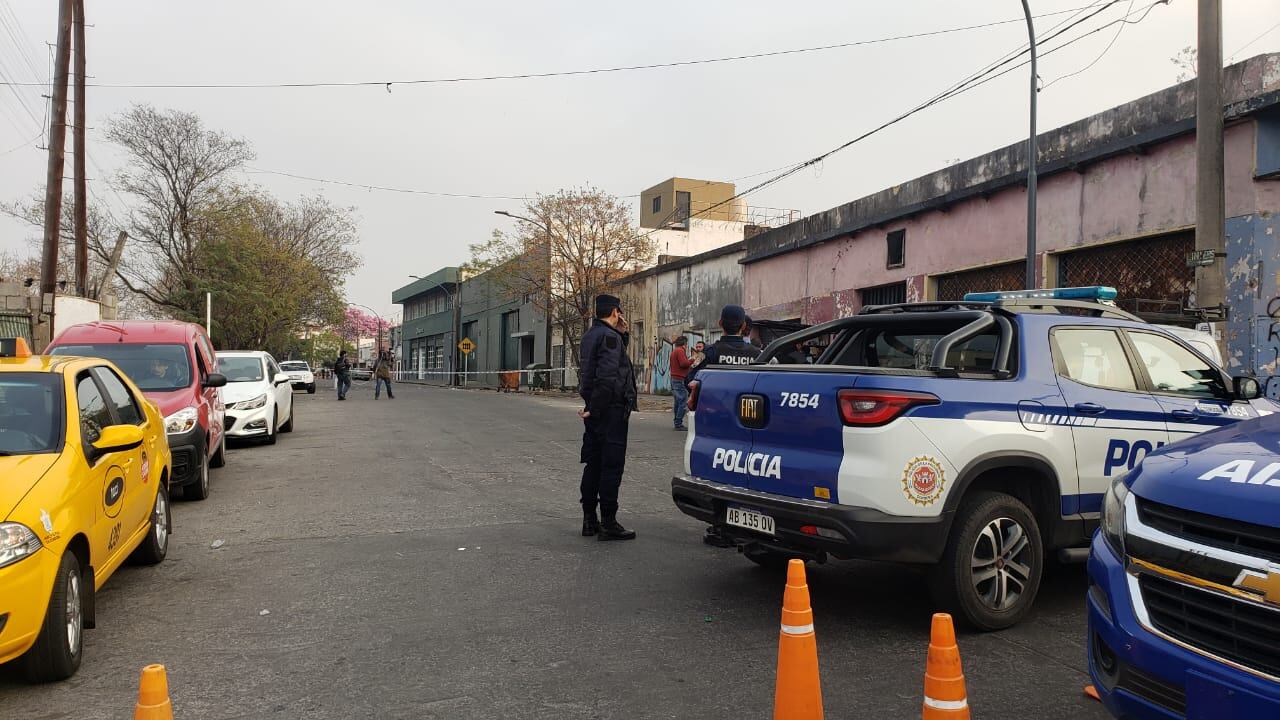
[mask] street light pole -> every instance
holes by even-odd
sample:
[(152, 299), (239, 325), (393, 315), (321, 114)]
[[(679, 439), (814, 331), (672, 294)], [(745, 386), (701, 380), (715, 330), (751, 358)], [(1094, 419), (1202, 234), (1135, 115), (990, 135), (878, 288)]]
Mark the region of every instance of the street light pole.
[(1033, 289), (1037, 288), (1036, 277), (1036, 226), (1037, 158), (1038, 154), (1037, 135), (1037, 97), (1038, 93), (1037, 50), (1035, 31), (1028, 0), (1022, 0), (1029, 38), (1030, 58), (1030, 126), (1027, 148), (1027, 247), (1025, 279), (1025, 289)]
[[(546, 253), (547, 257), (546, 280), (546, 310), (544, 314), (545, 328), (545, 338), (544, 359), (548, 369), (548, 387), (550, 383), (550, 378), (552, 366), (552, 313), (553, 297), (552, 232), (548, 226), (540, 222), (502, 210), (495, 210), (493, 213), (526, 222), (542, 229), (546, 237)], [(566, 356), (568, 347), (567, 338), (564, 338), (564, 345)], [(562, 386), (564, 381), (562, 376)]]

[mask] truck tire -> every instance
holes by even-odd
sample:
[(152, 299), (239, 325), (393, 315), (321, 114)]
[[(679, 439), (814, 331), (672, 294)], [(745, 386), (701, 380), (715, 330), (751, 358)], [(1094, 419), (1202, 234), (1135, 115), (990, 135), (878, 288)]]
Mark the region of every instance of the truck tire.
[(981, 631), (999, 630), (1018, 624), (1031, 609), (1042, 578), (1044, 563), (1043, 543), (1035, 517), (1023, 502), (1007, 494), (989, 491), (977, 491), (962, 503), (941, 561), (930, 573), (930, 586), (935, 602), (954, 613), (968, 626)]

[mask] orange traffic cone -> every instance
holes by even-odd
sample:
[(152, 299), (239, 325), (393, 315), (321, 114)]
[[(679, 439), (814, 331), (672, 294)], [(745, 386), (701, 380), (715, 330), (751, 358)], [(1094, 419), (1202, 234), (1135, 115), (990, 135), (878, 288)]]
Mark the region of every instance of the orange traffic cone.
[(153, 664), (142, 668), (138, 697), (133, 720), (173, 720), (173, 714), (168, 692), (166, 669), (163, 665)]
[(936, 613), (932, 617), (931, 639), (928, 651), (925, 681), (922, 720), (969, 720), (970, 714), (960, 657), (951, 616), (945, 613)]
[(789, 563), (784, 597), (780, 632), (775, 701), (774, 720), (821, 720), (823, 716), (816, 641), (804, 562), (793, 558)]

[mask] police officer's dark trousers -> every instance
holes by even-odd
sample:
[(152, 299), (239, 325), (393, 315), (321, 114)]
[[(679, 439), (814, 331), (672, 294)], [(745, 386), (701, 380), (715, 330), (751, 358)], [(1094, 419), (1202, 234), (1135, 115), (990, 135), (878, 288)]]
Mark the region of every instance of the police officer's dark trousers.
[(580, 461), (585, 464), (581, 484), (581, 501), (585, 516), (594, 517), (598, 504), (604, 523), (615, 520), (618, 509), (618, 495), (624, 469), (630, 410), (622, 405), (612, 405), (590, 414), (584, 421), (585, 427)]

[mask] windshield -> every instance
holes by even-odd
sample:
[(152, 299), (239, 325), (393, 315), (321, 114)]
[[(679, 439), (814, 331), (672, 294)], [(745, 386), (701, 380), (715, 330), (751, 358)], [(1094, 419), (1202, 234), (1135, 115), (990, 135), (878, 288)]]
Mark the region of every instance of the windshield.
[(308, 371), (309, 367), (306, 362), (298, 361), (285, 361), (280, 363), (281, 368), (286, 371)]
[(259, 357), (247, 356), (220, 356), (218, 358), (219, 372), (225, 376), (228, 383), (247, 382), (258, 382), (264, 379), (263, 363)]
[(63, 400), (59, 376), (43, 373), (0, 373), (0, 455), (21, 455), (56, 451), (61, 447)]
[(101, 358), (116, 364), (142, 391), (173, 391), (191, 386), (191, 368), (186, 347), (179, 344), (140, 344), (102, 343), (96, 344), (58, 346), (50, 350), (50, 354)]

